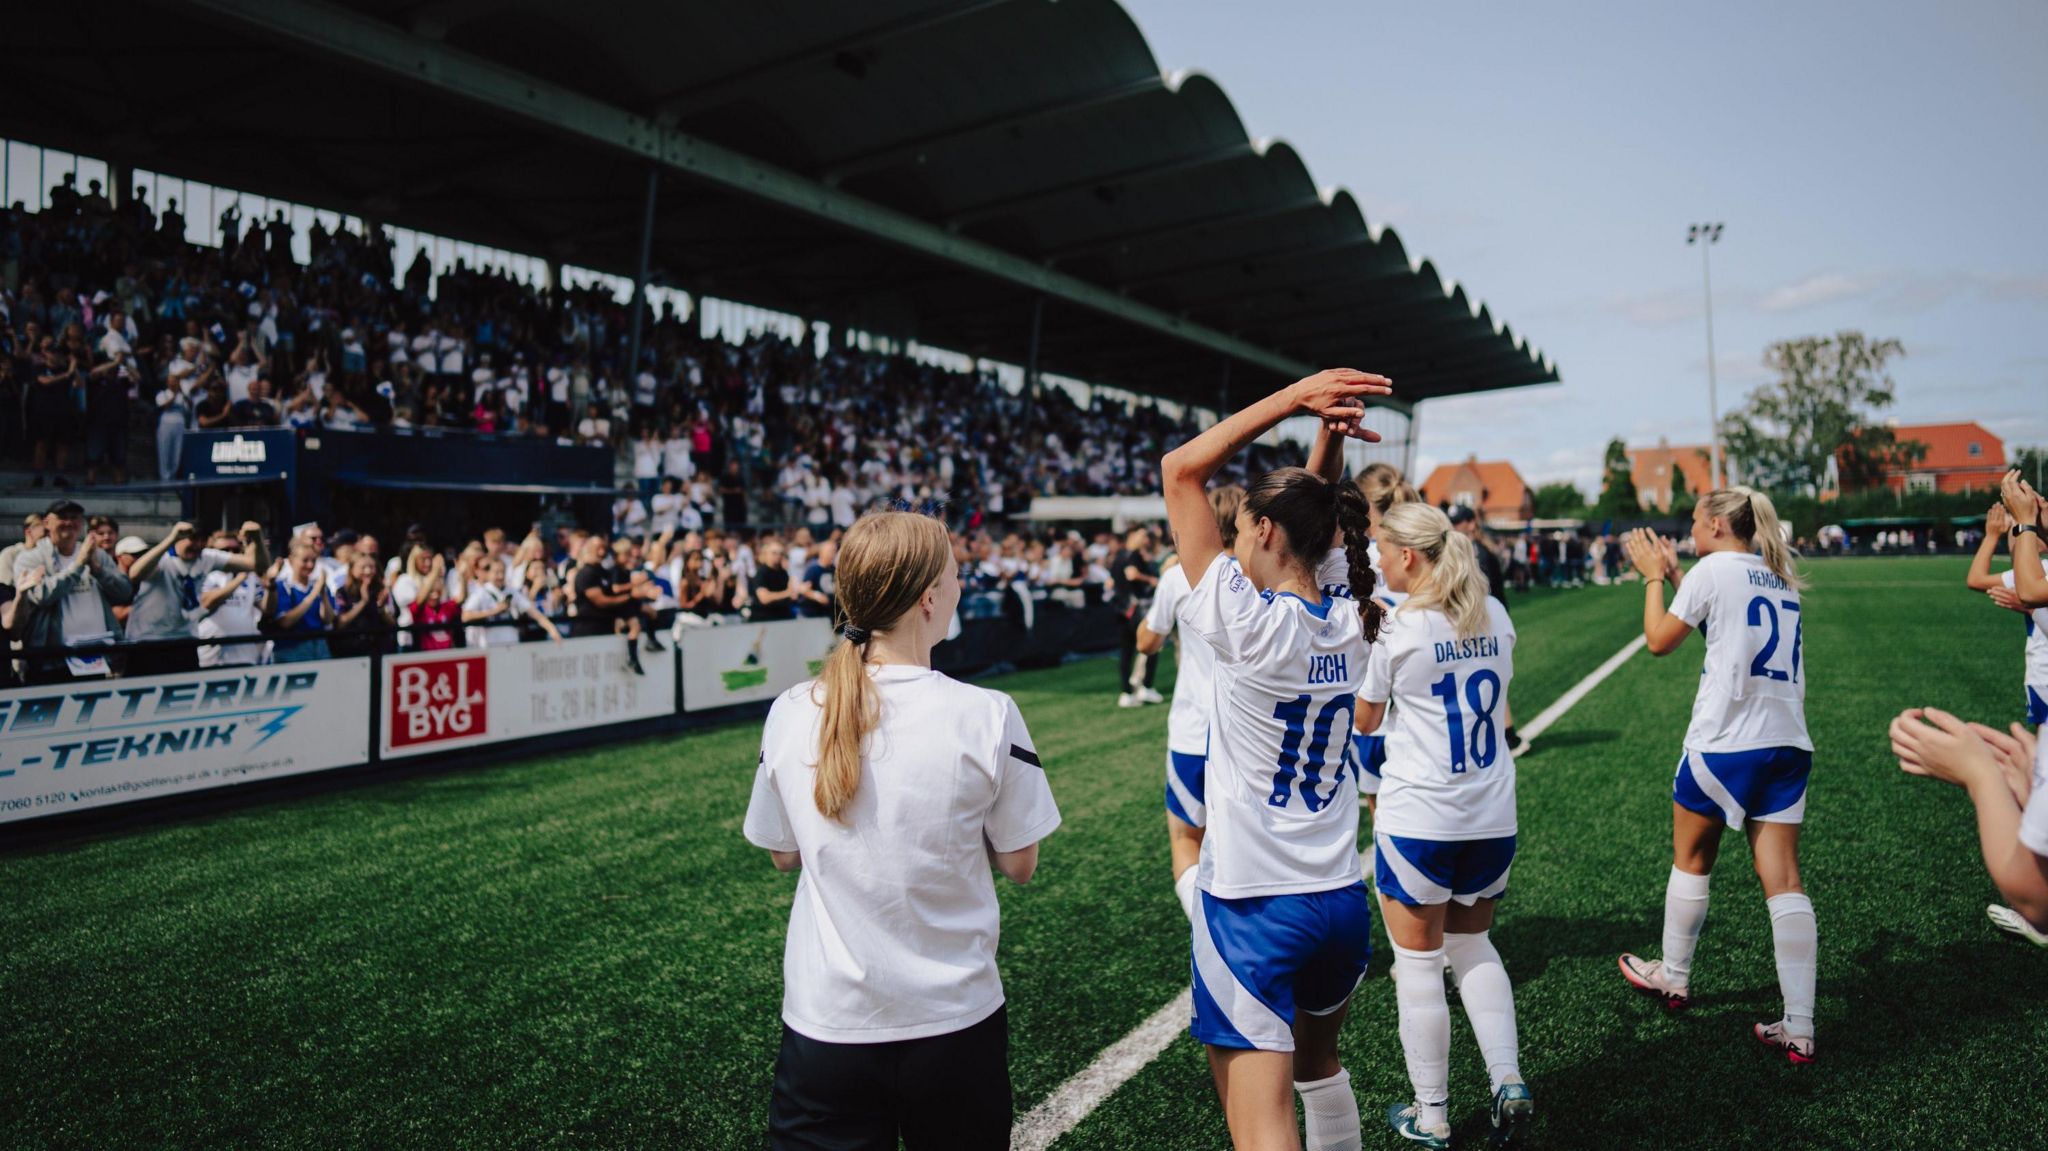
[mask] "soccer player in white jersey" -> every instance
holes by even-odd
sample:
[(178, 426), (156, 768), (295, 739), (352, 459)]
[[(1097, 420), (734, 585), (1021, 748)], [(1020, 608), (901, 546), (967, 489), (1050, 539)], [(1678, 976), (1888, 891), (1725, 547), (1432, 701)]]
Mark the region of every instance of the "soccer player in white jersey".
[[(1804, 716), (1802, 586), (1773, 505), (1763, 493), (1739, 486), (1707, 493), (1696, 505), (1691, 534), (1701, 560), (1682, 577), (1672, 543), (1640, 528), (1626, 537), (1629, 558), (1646, 582), (1644, 633), (1652, 655), (1669, 654), (1695, 629), (1706, 639), (1705, 661), (1673, 786), (1674, 862), (1667, 884), (1661, 959), (1619, 956), (1620, 971), (1630, 984), (1676, 1011), (1691, 1004), (1692, 959), (1706, 915), (1709, 883), (1724, 825), (1746, 833), (1770, 912), (1784, 1017), (1754, 1026), (1754, 1036), (1796, 1063), (1813, 1062), (1817, 934), (1813, 906), (1801, 883), (1797, 848), (1813, 751)], [(1668, 612), (1662, 594), (1666, 580), (1678, 585)]]
[(1021, 885), (1035, 872), (1039, 843), (1061, 820), (1019, 710), (1007, 695), (955, 681), (931, 669), (931, 650), (945, 635), (961, 594), (949, 537), (940, 520), (893, 511), (861, 518), (847, 533), (835, 569), (844, 640), (829, 653), (821, 678), (785, 691), (771, 708), (743, 833), (784, 871), (800, 870), (784, 956), (783, 1028), (770, 1111), (770, 1146), (779, 1148), (943, 1149), (1008, 1148), (1013, 1118), (1003, 989), (996, 963), (1000, 918), (990, 867)]
[(1533, 1097), (1521, 1076), (1513, 994), (1501, 958), (1488, 937), (1497, 905), (1505, 891), (1516, 844), (1515, 766), (1505, 733), (1516, 633), (1503, 606), (1490, 596), (1470, 541), (1435, 507), (1416, 502), (1391, 507), (1380, 522), (1381, 560), (1388, 587), (1406, 596), (1389, 619), (1359, 694), (1359, 730), (1377, 734), (1393, 705), (1375, 819), (1376, 880), (1395, 957), (1400, 1035), (1414, 1092), (1413, 1101), (1390, 1107), (1387, 1122), (1403, 1138), (1435, 1149), (1449, 1147), (1448, 1099), (1450, 1016), (1441, 972), (1448, 960), (1492, 1081), (1491, 1119), (1495, 1146), (1517, 1145), (1534, 1110)]
[[(2038, 526), (2017, 525), (2002, 503), (1993, 505), (1986, 516), (1986, 533), (1966, 578), (1969, 588), (1986, 592), (1997, 605), (2018, 612), (2025, 619), (2026, 635), (2023, 684), (2023, 722), (2036, 727), (2048, 722), (2048, 600), (2034, 606), (2019, 598), (2017, 567), (1993, 575), (1990, 569), (1991, 559), (2001, 541), (2011, 534), (2016, 538), (2038, 531)], [(2034, 929), (2023, 916), (2010, 907), (1994, 904), (1986, 907), (1987, 915), (1997, 927), (2041, 947), (2048, 948), (2048, 935)], [(2048, 564), (2042, 564), (2044, 578), (2048, 578)]]
[[(1406, 594), (1388, 588), (1384, 575), (1379, 539), (1384, 516), (1393, 506), (1421, 500), (1418, 492), (1404, 481), (1400, 471), (1387, 464), (1375, 463), (1365, 468), (1356, 482), (1367, 500), (1371, 518), (1372, 545), (1367, 552), (1377, 584), (1372, 596), (1389, 612), (1399, 607)], [(1368, 812), (1375, 813), (1385, 757), (1385, 731), (1392, 726), (1383, 720), (1378, 730), (1356, 729), (1352, 735), (1356, 782)], [(1370, 877), (1376, 873), (1375, 846), (1370, 838), (1360, 856), (1362, 873)]]
[(1310, 1151), (1359, 1146), (1357, 1098), (1337, 1057), (1337, 1037), (1351, 993), (1364, 973), (1370, 952), (1370, 899), (1357, 869), (1357, 790), (1343, 775), (1353, 699), (1381, 613), (1376, 602), (1329, 597), (1320, 586), (1332, 539), (1343, 530), (1351, 579), (1365, 593), (1373, 581), (1365, 562), (1367, 514), (1358, 489), (1303, 468), (1279, 468), (1251, 484), (1238, 516), (1235, 560), (1226, 554), (1205, 492), (1208, 481), (1227, 460), (1289, 415), (1319, 415), (1328, 431), (1374, 440), (1360, 424), (1363, 397), (1391, 392), (1385, 379), (1339, 368), (1308, 377), (1221, 421), (1163, 458), (1162, 479), (1170, 522), (1193, 587), (1177, 618), (1214, 650), (1205, 834), (1196, 871), (1201, 903), (1192, 925), (1193, 1035), (1204, 1043), (1234, 1143), (1240, 1148), (1299, 1148), (1290, 1083), (1301, 1096)]
[[(1194, 918), (1197, 898), (1195, 869), (1206, 819), (1205, 781), (1209, 742), (1209, 714), (1215, 657), (1205, 640), (1191, 631), (1182, 631), (1175, 684), (1169, 716), (1165, 795), (1166, 819), (1175, 892), (1190, 920)], [(1141, 624), (1136, 645), (1141, 655), (1156, 656), (1176, 627), (1178, 609), (1191, 591), (1187, 565), (1177, 564), (1162, 574), (1151, 605)], [(1233, 554), (1239, 512), (1245, 491), (1234, 484), (1209, 490), (1208, 499), (1225, 554)]]

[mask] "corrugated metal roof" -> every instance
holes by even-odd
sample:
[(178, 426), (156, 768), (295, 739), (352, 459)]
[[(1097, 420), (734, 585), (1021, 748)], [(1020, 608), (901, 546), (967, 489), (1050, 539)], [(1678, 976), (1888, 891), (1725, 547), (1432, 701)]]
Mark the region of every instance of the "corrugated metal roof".
[[(1340, 190), (1319, 190), (1290, 145), (1250, 139), (1223, 88), (1201, 73), (1163, 75), (1135, 24), (1115, 0), (772, 0), (682, 4), (653, 0), (571, 4), (538, 0), (281, 0), (258, 6), (227, 0), (105, 0), (86, 28), (56, 4), (13, 12), (0, 63), (11, 97), (0, 105), (6, 131), (151, 168), (631, 275), (647, 160), (435, 88), (428, 63), (410, 81), (304, 39), (282, 42), (255, 11), (345, 25), (370, 19), (422, 46), (558, 86), (815, 182), (821, 193), (855, 197), (1295, 362), (1363, 367), (1393, 375), (1405, 400), (1557, 380), (1554, 366)], [(674, 286), (1022, 363), (1036, 290), (725, 187), (670, 174), (662, 179), (654, 257), (658, 280)], [(1042, 368), (1211, 404), (1227, 371), (1217, 350), (1052, 293), (1043, 315)], [(1271, 364), (1242, 361), (1228, 377), (1238, 398), (1276, 382)]]

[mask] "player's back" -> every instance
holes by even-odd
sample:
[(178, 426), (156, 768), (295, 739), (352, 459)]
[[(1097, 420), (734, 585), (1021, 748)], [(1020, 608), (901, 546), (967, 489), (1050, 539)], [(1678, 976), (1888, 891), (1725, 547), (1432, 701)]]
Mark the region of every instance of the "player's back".
[(1367, 647), (1356, 602), (1326, 593), (1318, 603), (1290, 593), (1258, 592), (1234, 562), (1223, 556), (1196, 586), (1180, 617), (1215, 646), (1217, 661), (1210, 713), (1209, 824), (1202, 848), (1198, 886), (1225, 899), (1329, 890), (1358, 882), (1356, 789), (1344, 777), (1354, 692), (1364, 673)]
[(1671, 613), (1702, 633), (1707, 653), (1685, 745), (1696, 750), (1714, 752), (1780, 747), (1812, 748), (1803, 712), (1804, 693), (1803, 604), (1800, 590), (1772, 571), (1759, 554), (1731, 551), (1710, 553), (1686, 573), (1672, 602)]
[(1365, 688), (1366, 698), (1387, 702), (1392, 709), (1374, 831), (1443, 841), (1494, 838), (1516, 833), (1515, 768), (1505, 732), (1516, 632), (1502, 604), (1488, 596), (1486, 627), (1474, 634), (1461, 637), (1444, 611), (1408, 604), (1391, 612)]

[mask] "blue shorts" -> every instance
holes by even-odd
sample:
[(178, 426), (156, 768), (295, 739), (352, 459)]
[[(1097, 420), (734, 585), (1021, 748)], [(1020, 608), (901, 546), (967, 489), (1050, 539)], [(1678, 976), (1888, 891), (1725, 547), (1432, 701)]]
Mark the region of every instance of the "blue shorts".
[(2025, 685), (2026, 715), (2025, 721), (2028, 725), (2038, 727), (2048, 722), (2048, 685)]
[(1801, 824), (1812, 757), (1811, 751), (1792, 747), (1777, 747), (1711, 754), (1688, 749), (1682, 753), (1674, 779), (1673, 799), (1677, 805), (1700, 815), (1723, 818), (1729, 827), (1739, 829), (1748, 821)]
[(1192, 976), (1194, 1013), (1190, 1032), (1199, 1041), (1213, 1047), (1288, 1052), (1294, 1051), (1293, 1026), (1297, 1009), (1313, 1015), (1327, 1015), (1342, 1007), (1364, 976), (1371, 953), (1371, 898), (1363, 882), (1330, 891), (1221, 900), (1203, 891), (1200, 896), (1200, 913), (1193, 926)]
[(1376, 733), (1371, 735), (1354, 734), (1352, 738), (1352, 754), (1358, 769), (1355, 773), (1360, 795), (1376, 795), (1380, 789), (1382, 768), (1386, 760), (1385, 735)]
[(1376, 834), (1376, 884), (1382, 895), (1409, 906), (1439, 905), (1452, 900), (1469, 907), (1481, 899), (1496, 899), (1504, 896), (1516, 847), (1516, 836), (1460, 841), (1443, 841)]
[(1168, 813), (1191, 827), (1202, 828), (1206, 824), (1205, 779), (1207, 757), (1169, 750), (1166, 776), (1165, 805)]

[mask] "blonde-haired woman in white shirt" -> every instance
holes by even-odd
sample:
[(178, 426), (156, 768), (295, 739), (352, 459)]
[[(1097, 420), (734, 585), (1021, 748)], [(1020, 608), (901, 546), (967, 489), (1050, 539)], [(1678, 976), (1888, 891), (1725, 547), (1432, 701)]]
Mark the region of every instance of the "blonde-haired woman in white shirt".
[(931, 668), (931, 651), (945, 636), (961, 595), (949, 537), (942, 522), (905, 512), (864, 517), (847, 533), (836, 571), (843, 636), (818, 679), (786, 691), (771, 708), (744, 833), (784, 871), (800, 871), (784, 957), (783, 1029), (770, 1112), (770, 1146), (779, 1148), (967, 1149), (1008, 1147), (1012, 1115), (1003, 991), (995, 960), (1000, 923), (991, 867), (1016, 883), (1028, 882), (1037, 866), (1037, 843), (1061, 822), (1020, 711), (1007, 695), (952, 680)]

